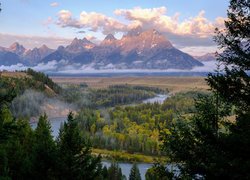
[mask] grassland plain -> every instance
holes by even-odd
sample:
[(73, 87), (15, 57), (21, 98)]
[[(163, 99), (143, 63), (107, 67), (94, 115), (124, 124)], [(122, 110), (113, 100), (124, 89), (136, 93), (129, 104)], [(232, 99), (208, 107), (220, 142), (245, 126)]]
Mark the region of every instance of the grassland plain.
[(0, 71), (0, 76), (7, 77), (18, 78), (31, 77), (28, 75), (24, 72), (16, 72), (4, 71)]
[(123, 84), (148, 86), (157, 87), (165, 89), (168, 89), (172, 94), (183, 91), (205, 91), (209, 88), (207, 85), (204, 77), (155, 77), (148, 76), (144, 77), (52, 77), (53, 81), (60, 84), (60, 83), (64, 83), (77, 84), (85, 82), (89, 87), (94, 88), (105, 88), (111, 85)]
[[(174, 93), (184, 91), (192, 91), (199, 90), (203, 91), (208, 89), (209, 87), (207, 85), (204, 77), (165, 77), (159, 76), (161, 77), (153, 76), (146, 76), (144, 77), (50, 77), (52, 78), (54, 82), (58, 83), (77, 84), (85, 82), (89, 87), (98, 89), (99, 88), (105, 88), (111, 85), (123, 84), (148, 86), (157, 87), (165, 89), (167, 89), (172, 93)], [(1, 72), (1, 76), (8, 77), (28, 77), (30, 76), (25, 73), (21, 72)]]

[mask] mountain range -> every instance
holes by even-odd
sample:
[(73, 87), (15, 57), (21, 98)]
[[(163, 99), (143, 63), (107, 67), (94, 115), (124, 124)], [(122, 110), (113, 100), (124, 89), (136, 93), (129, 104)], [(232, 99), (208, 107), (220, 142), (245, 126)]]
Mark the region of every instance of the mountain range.
[(65, 65), (72, 65), (77, 66), (82, 69), (161, 69), (191, 69), (196, 66), (203, 66), (203, 64), (195, 58), (186, 53), (185, 53), (174, 47), (166, 37), (154, 29), (147, 30), (143, 30), (140, 28), (135, 28), (130, 31), (120, 39), (116, 39), (112, 34), (108, 34), (104, 40), (98, 45), (93, 43), (86, 38), (80, 39), (75, 38), (67, 47), (60, 46), (55, 50), (51, 49), (44, 45), (39, 48), (30, 49), (26, 49), (18, 43), (15, 43), (8, 48), (0, 47), (0, 65), (4, 65), (7, 66), (19, 63), (30, 66), (34, 66), (40, 63), (48, 63), (52, 61), (61, 62)]
[(200, 56), (195, 56), (193, 57), (201, 62), (215, 61), (216, 59), (216, 54), (214, 53), (207, 53), (207, 54)]

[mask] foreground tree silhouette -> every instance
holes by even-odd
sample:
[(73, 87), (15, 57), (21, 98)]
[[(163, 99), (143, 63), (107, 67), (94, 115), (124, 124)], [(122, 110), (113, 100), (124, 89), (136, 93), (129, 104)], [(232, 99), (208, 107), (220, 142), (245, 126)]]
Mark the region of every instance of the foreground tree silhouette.
[(111, 180), (123, 180), (127, 178), (123, 176), (121, 169), (119, 166), (120, 165), (116, 162), (112, 162), (110, 167), (108, 169), (108, 178), (106, 179)]
[[(250, 179), (250, 110), (250, 79), (249, 75), (250, 65), (250, 0), (231, 0), (228, 11), (228, 18), (225, 22), (225, 30), (217, 30), (217, 35), (215, 39), (222, 51), (218, 56), (218, 62), (225, 66), (224, 73), (209, 73), (207, 81), (215, 95), (199, 98), (196, 104), (197, 113), (188, 121), (184, 118), (179, 118), (176, 123), (173, 123), (173, 127), (168, 133), (163, 133), (162, 137), (164, 142), (164, 148), (174, 162), (181, 162), (180, 168), (182, 178), (187, 177), (197, 178), (201, 176), (206, 179)], [(235, 109), (234, 113), (236, 116), (235, 121), (227, 121), (227, 116), (229, 115), (230, 105)]]
[(101, 174), (102, 168), (100, 160), (100, 157), (92, 157), (90, 147), (88, 141), (84, 138), (80, 132), (80, 130), (76, 121), (74, 118), (72, 111), (68, 116), (68, 121), (64, 123), (63, 127), (60, 130), (59, 136), (57, 141), (58, 147), (59, 158), (60, 162), (59, 173), (62, 179), (93, 179)]
[(218, 35), (214, 39), (223, 51), (218, 57), (219, 62), (226, 65), (225, 70), (225, 74), (216, 75), (212, 74), (209, 74), (208, 79), (208, 83), (211, 87), (213, 91), (217, 92), (224, 101), (231, 103), (235, 106), (236, 122), (231, 124), (229, 128), (230, 132), (225, 145), (227, 150), (229, 150), (228, 155), (230, 157), (228, 160), (228, 171), (232, 178), (242, 178), (249, 179), (250, 177), (250, 135), (250, 78), (249, 74), (250, 66), (250, 0), (231, 0), (228, 12), (228, 20), (225, 21), (225, 25), (226, 29), (222, 30), (217, 30)]
[(215, 29), (218, 34), (215, 38), (215, 40), (219, 46), (224, 52), (219, 54), (217, 60), (222, 64), (226, 65), (225, 70), (225, 74), (216, 75), (212, 74), (209, 74), (208, 79), (208, 83), (212, 88), (216, 92), (227, 101), (233, 103), (237, 108), (242, 113), (246, 114), (250, 109), (250, 80), (249, 73), (246, 72), (250, 70), (250, 4), (249, 0), (231, 0), (228, 12), (228, 20), (224, 22), (226, 29), (222, 30)]
[(155, 163), (152, 167), (148, 169), (145, 175), (145, 179), (148, 180), (171, 180), (174, 176), (174, 174), (168, 170), (165, 166), (159, 163)]
[(129, 180), (141, 180), (141, 177), (140, 172), (136, 164), (134, 163), (130, 171)]
[(56, 163), (56, 145), (51, 134), (51, 126), (49, 122), (46, 114), (42, 115), (44, 116), (40, 116), (37, 126), (34, 133), (33, 154), (33, 174), (34, 178), (39, 179), (52, 179), (54, 178)]

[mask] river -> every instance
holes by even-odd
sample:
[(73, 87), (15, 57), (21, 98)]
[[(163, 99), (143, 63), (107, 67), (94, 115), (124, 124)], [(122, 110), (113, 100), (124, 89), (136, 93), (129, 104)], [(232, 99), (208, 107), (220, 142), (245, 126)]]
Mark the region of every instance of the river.
[[(52, 134), (55, 139), (58, 136), (60, 127), (61, 127), (62, 123), (64, 123), (67, 119), (67, 117), (59, 117), (55, 118), (52, 118), (50, 119)], [(156, 97), (150, 98), (143, 101), (143, 103), (157, 103), (155, 102), (162, 104), (166, 98), (170, 97), (167, 95), (162, 94), (158, 94)], [(128, 180), (129, 176), (130, 170), (133, 164), (128, 162), (127, 163), (123, 162), (120, 162), (118, 163), (121, 168), (122, 172), (127, 178)], [(146, 163), (138, 163), (138, 168), (139, 168), (142, 179), (142, 180), (146, 179), (145, 178), (146, 171), (154, 164)], [(109, 167), (111, 163), (112, 162), (107, 161), (103, 161), (102, 163), (103, 165)], [(37, 122), (31, 122), (30, 124), (33, 129), (35, 129), (37, 125)]]
[[(61, 125), (61, 124), (67, 120), (67, 117), (58, 117), (56, 118), (51, 118), (50, 121), (52, 133), (53, 137), (56, 138), (58, 136)], [(35, 129), (37, 126), (37, 122), (31, 122), (30, 124), (33, 129)]]
[[(128, 180), (129, 178), (130, 171), (133, 165), (132, 163), (118, 162), (120, 163), (118, 163), (122, 171), (122, 174), (124, 174)], [(140, 173), (142, 180), (146, 179), (145, 178), (145, 175), (148, 169), (152, 167), (153, 164), (145, 163), (138, 163), (137, 165), (140, 172)], [(109, 166), (110, 168), (111, 162), (107, 161), (103, 161), (102, 164), (108, 168)]]
[[(57, 138), (56, 137), (58, 136), (60, 127), (62, 123), (66, 121), (67, 117), (58, 117), (54, 118), (50, 118), (50, 120), (52, 132), (53, 137)], [(143, 101), (143, 103), (158, 103), (162, 104), (169, 96), (165, 94), (157, 94), (155, 97), (151, 98), (149, 98)], [(37, 125), (37, 122), (32, 122), (30, 123), (32, 128), (35, 129)]]
[[(65, 117), (60, 117), (51, 119), (50, 120), (52, 132), (53, 137), (56, 138), (58, 136), (59, 132), (59, 131), (61, 124), (65, 122), (67, 118)], [(129, 176), (130, 170), (133, 164), (128, 162), (127, 163), (123, 162), (120, 162), (118, 163), (121, 168), (123, 174), (129, 179)], [(138, 168), (139, 168), (142, 179), (143, 180), (145, 179), (145, 175), (147, 170), (148, 169), (153, 165), (149, 163), (138, 163)], [(102, 164), (108, 168), (111, 164), (111, 162), (107, 161), (102, 161)], [(30, 123), (32, 128), (35, 129), (37, 125), (37, 123), (35, 122), (31, 122), (33, 123)]]

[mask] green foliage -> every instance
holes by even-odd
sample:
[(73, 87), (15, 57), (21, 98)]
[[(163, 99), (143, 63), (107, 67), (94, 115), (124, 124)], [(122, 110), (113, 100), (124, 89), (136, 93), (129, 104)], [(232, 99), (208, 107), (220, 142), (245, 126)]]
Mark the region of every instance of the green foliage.
[(193, 113), (196, 111), (195, 106), (195, 99), (196, 99), (200, 96), (208, 94), (207, 92), (199, 92), (193, 91), (189, 91), (187, 92), (182, 92), (178, 93), (173, 96), (172, 96), (165, 101), (164, 100), (163, 107), (163, 108), (167, 110), (167, 109), (171, 109), (176, 113), (185, 114), (189, 113)]
[[(163, 148), (170, 156), (174, 162), (180, 163), (179, 167), (181, 171), (180, 178), (187, 177), (191, 178), (220, 179), (249, 179), (250, 175), (249, 171), (250, 167), (250, 133), (249, 129), (250, 125), (250, 79), (249, 75), (250, 65), (249, 61), (250, 53), (249, 49), (250, 45), (250, 31), (249, 27), (250, 23), (250, 8), (248, 0), (230, 0), (230, 4), (228, 12), (228, 18), (225, 22), (226, 29), (222, 31), (217, 31), (218, 35), (214, 38), (223, 51), (218, 57), (218, 61), (226, 66), (223, 73), (219, 71), (209, 74), (207, 81), (212, 89), (214, 96), (210, 96), (201, 98), (196, 102), (196, 109), (197, 111), (189, 121), (185, 121), (180, 117), (178, 121), (172, 125), (169, 133), (163, 133), (162, 138), (164, 142)], [(227, 116), (230, 115), (230, 107), (234, 106), (236, 118), (234, 122), (227, 121)]]
[(41, 72), (37, 72), (29, 68), (28, 68), (26, 72), (27, 74), (32, 76), (34, 80), (42, 83), (42, 84), (47, 86), (52, 89), (55, 93), (59, 94), (61, 91), (61, 87), (57, 85), (57, 84), (52, 81), (53, 80), (49, 78), (47, 74), (46, 76), (45, 74)]
[(102, 169), (101, 175), (104, 180), (108, 179), (108, 170), (106, 166), (105, 165)]
[(88, 88), (87, 90), (87, 85), (82, 84), (78, 85), (73, 85), (63, 84), (62, 87), (63, 89), (60, 95), (62, 96), (62, 97), (66, 102), (73, 103), (78, 107), (80, 108), (89, 107), (93, 107), (93, 103), (90, 99), (90, 93)]
[[(194, 113), (194, 102), (193, 98), (198, 96), (196, 92), (192, 92), (188, 93), (181, 93), (169, 98), (161, 105), (156, 103), (154, 104), (143, 104), (135, 106), (120, 107), (116, 107), (107, 111), (103, 110), (97, 110), (85, 109), (79, 112), (77, 119), (81, 130), (84, 136), (91, 139), (94, 148), (113, 150), (120, 152), (124, 150), (130, 153), (141, 153), (149, 155), (159, 155), (161, 154), (159, 146), (161, 143), (159, 140), (159, 135), (160, 131), (167, 131), (176, 115), (175, 110), (179, 114)], [(121, 153), (116, 153), (114, 156), (120, 160), (124, 160), (124, 155)]]
[(124, 175), (122, 173), (121, 169), (118, 164), (119, 163), (113, 162), (112, 162), (110, 167), (108, 169), (108, 178), (106, 179), (111, 180), (122, 180), (126, 179)]
[(3, 153), (4, 150), (5, 162), (5, 167), (1, 170), (0, 171), (1, 176), (1, 172), (2, 172), (4, 173), (6, 177), (10, 177), (14, 179), (23, 179), (23, 177), (31, 178), (32, 176), (32, 144), (32, 140), (33, 134), (31, 129), (27, 121), (23, 120), (15, 121), (13, 119), (12, 123), (14, 128), (11, 128), (12, 133), (9, 134), (8, 139), (4, 142), (0, 144)]
[(55, 142), (51, 134), (50, 124), (46, 115), (41, 116), (36, 129), (32, 130), (27, 120), (21, 120), (23, 119), (15, 120), (13, 119), (10, 112), (6, 106), (0, 109), (0, 167), (0, 179), (72, 179), (73, 176), (76, 179), (94, 179), (99, 176), (102, 180), (102, 167), (100, 163), (100, 157), (92, 157), (90, 146), (86, 144), (84, 140), (81, 136), (73, 117), (72, 114), (69, 114), (68, 122), (64, 124), (64, 126), (61, 130), (61, 135), (58, 140), (58, 143)]
[(226, 101), (233, 104), (236, 110), (236, 123), (231, 124), (229, 134), (226, 138), (225, 149), (227, 149), (226, 154), (228, 156), (226, 160), (230, 166), (225, 173), (232, 178), (243, 179), (249, 179), (250, 175), (249, 171), (250, 167), (250, 149), (249, 151), (250, 143), (250, 135), (249, 131), (250, 123), (250, 78), (249, 74), (250, 66), (250, 53), (249, 49), (250, 45), (250, 31), (249, 27), (250, 23), (250, 6), (248, 0), (231, 0), (228, 12), (228, 18), (225, 22), (226, 29), (223, 31), (217, 31), (218, 33), (215, 40), (220, 47), (223, 48), (223, 52), (218, 57), (218, 61), (225, 64), (225, 73), (210, 74), (208, 77), (208, 82), (214, 92), (216, 93)]
[(64, 179), (71, 179), (73, 176), (77, 179), (82, 179), (83, 177), (87, 179), (92, 179), (98, 176), (101, 172), (100, 157), (92, 157), (90, 147), (88, 141), (82, 136), (75, 118), (74, 117), (72, 111), (68, 116), (68, 121), (64, 123), (63, 127), (60, 130), (59, 136), (57, 140), (59, 157), (60, 161), (60, 177)]
[[(38, 91), (45, 92), (48, 96), (55, 95), (52, 93), (59, 93), (61, 92), (61, 88), (55, 83), (46, 75), (45, 74), (40, 72), (36, 72), (30, 69), (28, 69), (26, 73), (30, 75), (30, 77), (19, 77), (21, 78), (13, 77), (6, 77), (0, 76), (0, 100), (1, 104), (0, 105), (4, 103), (8, 103), (8, 104), (17, 96), (23, 94), (25, 90), (32, 89)], [(51, 89), (51, 91), (49, 90), (47, 89)]]
[(23, 118), (37, 117), (42, 113), (41, 108), (42, 102), (44, 102), (46, 98), (57, 95), (55, 93), (61, 93), (61, 88), (56, 84), (47, 76), (45, 74), (28, 69), (27, 72), (30, 76), (16, 77), (10, 77), (0, 76), (0, 107), (6, 105), (11, 108), (12, 114), (13, 112), (14, 117)]
[(98, 148), (102, 148), (112, 150), (125, 150), (132, 153), (135, 152), (141, 152), (145, 154), (152, 154), (156, 155), (160, 154), (159, 149), (159, 140), (158, 142), (159, 127), (164, 127), (167, 121), (171, 121), (173, 117), (173, 112), (170, 110), (166, 111), (162, 111), (159, 104), (144, 104), (139, 106), (133, 107), (128, 107), (122, 108), (118, 107), (108, 112), (101, 112), (97, 110), (82, 110), (77, 117), (81, 129), (85, 136), (90, 138), (93, 143), (93, 147)]
[(148, 98), (154, 97), (157, 94), (163, 94), (167, 92), (163, 90), (158, 88), (141, 86), (119, 85), (109, 86), (108, 88), (102, 89), (94, 89), (86, 88), (86, 85), (82, 84), (84, 85), (64, 85), (63, 91), (61, 92), (62, 96), (67, 102), (74, 103), (79, 107), (83, 108), (85, 107), (94, 108), (113, 107), (119, 105), (123, 105), (135, 103), (139, 103)]
[(102, 149), (95, 149), (97, 148), (93, 149), (93, 153), (96, 154), (101, 154), (103, 158), (104, 158), (107, 160), (112, 160), (114, 159), (119, 162), (139, 162), (150, 163), (155, 162), (156, 159), (161, 162), (165, 162), (167, 159), (168, 158), (163, 155), (159, 156), (153, 155), (146, 155), (142, 153), (130, 153), (123, 150), (119, 151), (110, 150)]
[(12, 79), (6, 78), (4, 78), (0, 76), (0, 108), (4, 105), (9, 105), (14, 98), (15, 96), (16, 98), (17, 93), (13, 84), (11, 80)]
[(153, 97), (157, 94), (162, 93), (164, 93), (164, 91), (158, 88), (150, 87), (137, 86), (121, 85), (113, 85), (115, 86), (110, 86), (106, 89), (102, 89), (92, 90), (91, 96), (90, 98), (92, 102), (95, 102), (95, 106), (103, 107), (128, 104), (140, 102), (145, 99)]
[(174, 174), (167, 169), (164, 165), (157, 163), (152, 166), (154, 167), (149, 168), (146, 173), (145, 175), (145, 179), (148, 180), (172, 180), (174, 176)]
[(37, 126), (37, 127), (34, 132), (34, 140), (32, 148), (33, 148), (33, 167), (32, 171), (34, 176), (34, 178), (39, 179), (54, 179), (51, 177), (55, 177), (54, 172), (55, 174), (56, 158), (57, 157), (56, 150), (56, 145), (51, 134), (51, 127), (46, 115), (45, 113), (43, 116), (40, 116)]
[(141, 177), (140, 172), (136, 164), (134, 163), (130, 171), (129, 180), (141, 180)]
[[(217, 100), (216, 96), (211, 96), (207, 96), (201, 97), (197, 100), (196, 105), (197, 112), (192, 116), (190, 121), (186, 121), (181, 117), (175, 122), (173, 122), (172, 127), (169, 134), (163, 132), (162, 136), (163, 142), (163, 147), (166, 152), (174, 162), (185, 162), (178, 167), (182, 170), (182, 175), (188, 174), (190, 176), (194, 178), (197, 174), (201, 175), (207, 178), (215, 178), (218, 174), (223, 172), (224, 166), (221, 166), (224, 160), (222, 155), (223, 153), (223, 149), (221, 149), (221, 145), (224, 144), (224, 138), (227, 132), (224, 130), (229, 128), (226, 125), (223, 117), (228, 115), (230, 111), (230, 107), (226, 104)], [(220, 102), (220, 105), (216, 104)]]
[(250, 31), (249, 27), (250, 23), (250, 8), (248, 0), (231, 0), (228, 12), (228, 18), (225, 22), (226, 27), (224, 31), (217, 30), (218, 35), (214, 38), (220, 48), (224, 50), (222, 54), (218, 55), (218, 59), (219, 63), (226, 65), (224, 74), (216, 73), (218, 74), (209, 74), (208, 78), (208, 82), (212, 89), (218, 93), (221, 97), (225, 98), (226, 101), (231, 102), (241, 111), (250, 111), (250, 85), (249, 87), (250, 81), (249, 73), (250, 67), (250, 53), (249, 49), (250, 45)]

